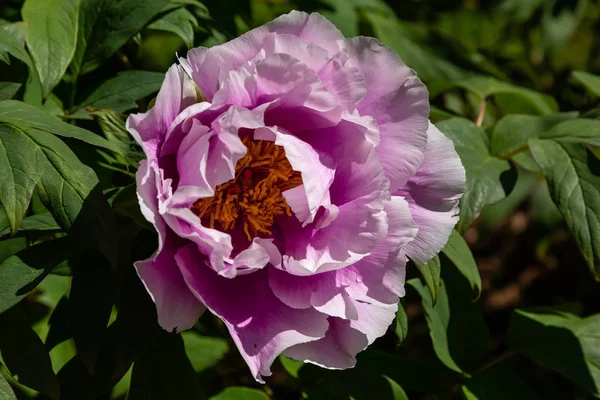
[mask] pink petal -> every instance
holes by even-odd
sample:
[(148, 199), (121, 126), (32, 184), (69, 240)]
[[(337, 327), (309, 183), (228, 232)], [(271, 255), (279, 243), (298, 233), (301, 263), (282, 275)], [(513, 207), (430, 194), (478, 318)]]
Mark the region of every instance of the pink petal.
[(354, 111), (356, 104), (367, 94), (367, 86), (365, 80), (358, 69), (349, 65), (349, 58), (347, 50), (343, 50), (330, 59), (319, 71), (318, 74), (324, 84), (330, 92), (334, 94), (344, 109), (351, 113)]
[(156, 157), (159, 146), (165, 138), (168, 128), (182, 110), (196, 102), (196, 94), (193, 83), (187, 76), (183, 70), (179, 65), (172, 65), (166, 73), (165, 79), (158, 94), (154, 107), (145, 113), (132, 114), (128, 117), (126, 125), (127, 129), (135, 139), (144, 149), (149, 158)]
[(158, 213), (158, 188), (163, 185), (158, 181), (154, 168), (148, 168), (148, 164), (145, 160), (140, 163), (137, 175), (138, 187), (138, 195), (142, 211), (147, 220), (154, 225), (158, 233), (159, 241), (157, 250), (148, 260), (139, 261), (134, 264), (139, 275), (155, 304), (157, 309), (159, 323), (166, 331), (179, 331), (189, 329), (194, 325), (205, 309), (204, 305), (196, 299), (186, 285), (174, 259), (178, 241), (176, 236), (170, 232), (162, 218)]
[(406, 66), (394, 51), (384, 46), (374, 38), (359, 37), (343, 41), (344, 47), (349, 53), (352, 65), (359, 69), (366, 82), (367, 92), (364, 98), (358, 103), (357, 108), (360, 114), (374, 117), (379, 127), (381, 138), (377, 151), (381, 158), (386, 177), (390, 180), (392, 192), (403, 186), (414, 173), (422, 162), (427, 139), (426, 132), (428, 125), (429, 106), (427, 89), (412, 70)]
[(311, 146), (297, 137), (277, 130), (261, 129), (255, 131), (254, 139), (273, 141), (285, 149), (286, 156), (294, 170), (301, 171), (303, 184), (282, 194), (298, 220), (304, 224), (312, 223), (320, 206), (326, 206), (331, 204), (329, 190), (334, 178), (335, 171), (333, 161), (329, 156), (319, 153)]
[(409, 257), (422, 264), (427, 262), (444, 247), (458, 219), (459, 210), (458, 206), (459, 200), (465, 189), (465, 171), (450, 139), (447, 138), (431, 123), (427, 132), (428, 139), (424, 162), (419, 168), (415, 176), (408, 181), (407, 185), (395, 194), (405, 196), (409, 203), (412, 215), (419, 228), (417, 236), (406, 248), (406, 252)]
[(297, 344), (313, 341), (323, 338), (328, 328), (327, 317), (314, 309), (299, 310), (288, 307), (275, 297), (268, 286), (266, 271), (262, 270), (251, 274), (239, 276), (234, 279), (227, 279), (217, 275), (209, 268), (202, 265), (201, 256), (192, 245), (183, 248), (177, 253), (176, 258), (187, 284), (197, 297), (203, 301), (212, 312), (224, 321), (233, 339), (256, 379), (261, 382), (263, 376), (271, 375), (270, 367), (275, 358), (288, 348)]
[(282, 16), (267, 24), (253, 30), (225, 44), (208, 48), (201, 47), (190, 50), (187, 55), (187, 59), (179, 59), (182, 65), (198, 86), (205, 100), (211, 101), (230, 71), (238, 68), (254, 58), (263, 48), (265, 40), (271, 33), (286, 34), (297, 36), (307, 43), (322, 47), (332, 55), (339, 51), (337, 40), (344, 39), (342, 35), (333, 24), (318, 14), (308, 14), (301, 12), (294, 11)]

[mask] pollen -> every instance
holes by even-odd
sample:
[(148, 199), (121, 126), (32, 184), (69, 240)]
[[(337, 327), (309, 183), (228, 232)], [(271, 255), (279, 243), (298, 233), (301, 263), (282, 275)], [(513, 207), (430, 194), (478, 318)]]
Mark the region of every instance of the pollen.
[(227, 231), (238, 227), (242, 228), (249, 241), (256, 236), (268, 236), (277, 216), (285, 214), (292, 217), (292, 212), (283, 195), (285, 191), (301, 185), (302, 181), (300, 173), (294, 170), (286, 157), (284, 148), (269, 141), (251, 139), (246, 137), (241, 140), (248, 149), (246, 155), (237, 162), (235, 170), (235, 178), (216, 187), (214, 196), (200, 199), (192, 205), (191, 210), (206, 224), (211, 228)]

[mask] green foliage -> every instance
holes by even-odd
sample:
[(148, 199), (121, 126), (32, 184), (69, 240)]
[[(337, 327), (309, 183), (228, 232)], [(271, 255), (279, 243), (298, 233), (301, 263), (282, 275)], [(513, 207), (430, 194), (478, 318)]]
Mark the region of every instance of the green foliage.
[[(586, 399), (600, 397), (599, 287), (588, 270), (600, 281), (600, 51), (600, 4), (591, 0), (507, 0), (491, 2), (463, 0), (405, 2), (388, 0), (147, 0), (4, 0), (0, 9), (0, 399), (123, 400), (183, 398), (220, 400), (305, 398), (309, 400), (504, 399)], [(189, 332), (167, 333), (158, 326), (155, 307), (132, 265), (134, 261), (149, 258), (157, 246), (155, 230), (140, 213), (134, 173), (145, 155), (124, 127), (128, 112), (147, 112), (163, 82), (165, 69), (192, 47), (221, 44), (292, 9), (321, 12), (347, 36), (372, 35), (397, 52), (428, 86), (431, 102), (430, 118), (452, 142), (466, 169), (466, 191), (460, 201), (460, 220), (441, 253), (424, 265), (408, 263), (406, 292), (389, 332), (358, 356), (355, 369), (332, 371), (280, 356), (265, 386), (255, 383), (224, 326), (207, 312)], [(549, 309), (528, 309), (543, 304)]]

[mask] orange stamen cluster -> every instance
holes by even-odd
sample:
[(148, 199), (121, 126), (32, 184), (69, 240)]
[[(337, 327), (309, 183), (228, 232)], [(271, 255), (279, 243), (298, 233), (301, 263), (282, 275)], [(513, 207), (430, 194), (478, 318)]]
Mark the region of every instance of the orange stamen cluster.
[(245, 156), (238, 160), (235, 171), (235, 178), (216, 187), (214, 196), (207, 198), (200, 199), (192, 205), (191, 210), (208, 225), (214, 229), (217, 223), (223, 231), (233, 229), (238, 221), (243, 221), (243, 229), (249, 241), (257, 235), (268, 235), (272, 233), (269, 229), (273, 224), (276, 216), (284, 214), (291, 216), (292, 212), (281, 193), (302, 184), (301, 174), (293, 170), (285, 154), (284, 148), (269, 141), (253, 140), (246, 137), (241, 140), (248, 150)]

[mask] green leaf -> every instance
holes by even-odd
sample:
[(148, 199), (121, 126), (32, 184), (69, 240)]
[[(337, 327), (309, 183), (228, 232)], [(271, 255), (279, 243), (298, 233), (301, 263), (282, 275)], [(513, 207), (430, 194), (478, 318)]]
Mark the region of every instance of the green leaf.
[[(31, 173), (38, 172), (35, 178), (40, 198), (61, 227), (72, 234), (74, 239), (85, 248), (95, 248), (101, 251), (110, 261), (114, 267), (118, 260), (116, 226), (115, 217), (100, 189), (98, 179), (92, 169), (81, 163), (67, 145), (50, 133), (36, 129), (12, 127), (10, 131), (11, 141), (3, 140), (2, 147), (6, 153), (19, 155), (35, 161), (36, 166)], [(25, 179), (20, 178), (16, 181), (3, 181), (3, 193), (9, 200), (12, 193), (16, 193), (14, 202), (10, 202), (7, 209), (9, 221), (13, 218), (11, 227), (14, 232), (31, 197), (30, 187), (34, 182), (28, 182), (26, 191), (10, 187)]]
[[(125, 121), (126, 117), (122, 114), (111, 110), (99, 109), (93, 109), (90, 114), (99, 124), (105, 136), (114, 148), (118, 149), (117, 153), (124, 159), (116, 162), (126, 166), (131, 166), (137, 168), (141, 160), (145, 158), (144, 152), (131, 136), (126, 129)], [(110, 160), (110, 156), (105, 157)]]
[(136, 100), (147, 96), (159, 90), (166, 75), (161, 73), (146, 71), (136, 71), (132, 70), (119, 73), (116, 77), (105, 81), (77, 107), (73, 114), (74, 117), (80, 116), (87, 117), (87, 113), (84, 108), (109, 109), (120, 112), (124, 112), (137, 107)]
[(296, 360), (282, 355), (278, 357), (280, 361), (285, 370), (294, 378), (298, 378), (300, 369), (306, 364), (302, 361)]
[(491, 96), (500, 95), (507, 95), (514, 96), (517, 100), (527, 104), (540, 115), (547, 115), (553, 113), (558, 112), (558, 106), (555, 100), (550, 96), (517, 86), (491, 77), (481, 76), (474, 76), (463, 79), (459, 79), (430, 87), (430, 94), (432, 98), (443, 92), (455, 87), (464, 89), (476, 95), (480, 103)]
[(76, 75), (87, 73), (95, 69), (116, 52), (130, 39), (144, 28), (154, 17), (170, 8), (177, 7), (166, 0), (150, 0), (142, 2), (135, 0), (82, 0), (79, 18), (79, 26), (77, 46), (71, 67)]
[(210, 397), (210, 400), (269, 400), (269, 396), (268, 396), (262, 391), (255, 389), (248, 388), (244, 387), (228, 387), (217, 395)]
[(438, 297), (440, 285), (440, 279), (441, 269), (440, 260), (437, 254), (433, 259), (426, 264), (425, 265), (421, 265), (413, 260), (414, 265), (416, 266), (424, 280), (431, 296), (432, 301), (434, 306), (436, 304)]
[(28, 322), (18, 309), (13, 309), (0, 315), (0, 351), (4, 362), (12, 376), (18, 376), (18, 382), (30, 388), (40, 392), (55, 400), (59, 400), (60, 392), (58, 382), (52, 368), (50, 358), (44, 345), (38, 336), (31, 328)]
[(38, 71), (42, 85), (44, 99), (61, 80), (74, 54), (76, 44), (78, 24), (79, 0), (26, 0), (22, 10), (23, 19), (28, 25), (26, 41)]
[(442, 270), (442, 282), (437, 303), (433, 305), (430, 293), (425, 288), (420, 280), (414, 279), (407, 282), (418, 291), (421, 296), (426, 319), (435, 352), (441, 362), (452, 370), (464, 374), (468, 371), (480, 365), (485, 359), (489, 351), (490, 336), (478, 304), (473, 303), (473, 295), (471, 285), (458, 269), (449, 264), (444, 263)]
[(582, 143), (594, 146), (600, 146), (600, 120), (586, 119), (576, 119), (560, 123), (555, 126), (546, 133), (539, 137), (545, 139), (554, 139), (557, 141), (564, 143)]
[(558, 372), (592, 394), (596, 397), (600, 395), (600, 354), (598, 350), (598, 343), (600, 339), (600, 315), (594, 315), (583, 319), (568, 313), (550, 309), (537, 309), (533, 310), (516, 310), (512, 316), (509, 329), (509, 343), (512, 350), (520, 352), (544, 367), (549, 368)]
[(7, 55), (9, 54), (21, 61), (25, 63), (28, 67), (30, 72), (30, 76), (37, 73), (35, 69), (32, 61), (28, 53), (23, 47), (12, 35), (8, 34), (0, 35), (0, 59), (6, 63), (11, 62)]
[(200, 399), (205, 398), (193, 368), (185, 353), (184, 344), (180, 335), (160, 330), (153, 344), (134, 365), (132, 375), (128, 400), (146, 400), (150, 398), (167, 399), (172, 397), (175, 392), (180, 399)]
[(500, 175), (510, 168), (509, 162), (490, 155), (488, 138), (484, 130), (466, 119), (456, 118), (439, 122), (437, 126), (443, 133), (453, 141), (456, 150), (465, 168), (467, 180), (465, 193), (460, 201), (460, 219), (456, 227), (459, 232), (464, 232), (479, 215), (485, 206), (496, 202), (504, 198), (505, 194), (500, 181)]
[(194, 44), (194, 29), (198, 24), (196, 17), (185, 8), (179, 8), (167, 14), (149, 25), (148, 29), (171, 32), (181, 37), (188, 49), (192, 48)]
[(576, 144), (562, 143), (552, 140), (531, 139), (529, 143), (530, 149), (536, 161), (540, 166), (548, 182), (551, 196), (560, 211), (563, 215), (588, 265), (598, 279), (600, 275), (600, 163), (585, 146)]
[(192, 331), (187, 331), (182, 333), (185, 349), (192, 366), (196, 372), (200, 372), (217, 364), (225, 355), (228, 351), (229, 347), (227, 343), (224, 339), (200, 336), (200, 335)]
[(43, 161), (43, 155), (36, 146), (32, 145), (30, 139), (19, 130), (9, 125), (0, 124), (0, 170), (4, 171), (4, 176), (0, 183), (0, 199), (10, 223), (10, 229), (14, 233), (18, 230), (21, 220), (27, 209), (35, 188), (44, 173), (45, 165)]
[(8, 382), (6, 381), (4, 377), (0, 374), (0, 399), (5, 400), (17, 400), (17, 398)]
[(44, 242), (24, 249), (9, 257), (0, 264), (0, 313), (4, 312), (19, 302), (33, 290), (52, 270), (56, 266), (68, 258), (71, 252), (72, 247), (72, 243), (67, 237)]
[(464, 373), (451, 356), (448, 341), (448, 336), (447, 331), (450, 318), (450, 311), (446, 296), (445, 289), (443, 289), (442, 297), (438, 303), (434, 306), (430, 293), (417, 278), (406, 282), (418, 291), (421, 297), (427, 323), (429, 327), (429, 331), (435, 352), (440, 361), (450, 369), (459, 373)]
[(0, 101), (4, 100), (8, 100), (10, 99), (15, 95), (22, 85), (20, 83), (10, 82), (0, 82)]
[(491, 138), (491, 153), (496, 156), (502, 158), (508, 158), (522, 151), (527, 150), (527, 142), (529, 138), (542, 137), (554, 127), (562, 122), (577, 118), (578, 112), (568, 112), (570, 113), (552, 114), (545, 116), (517, 115), (509, 115), (501, 119), (494, 128)]
[(476, 374), (464, 384), (462, 388), (467, 400), (504, 400), (508, 399), (515, 400), (538, 400), (542, 399), (529, 387), (525, 381), (509, 368), (502, 366), (496, 366), (480, 373)]
[(395, 326), (394, 330), (398, 339), (398, 344), (401, 344), (406, 338), (408, 334), (408, 318), (402, 300), (398, 304), (398, 309), (396, 313)]
[(26, 127), (54, 134), (59, 136), (76, 139), (95, 146), (117, 152), (119, 149), (105, 139), (91, 132), (66, 123), (51, 115), (35, 107), (19, 101), (9, 100), (4, 101), (0, 101), (0, 122), (7, 123), (22, 128)]
[(471, 286), (474, 295), (476, 300), (478, 299), (481, 293), (482, 286), (481, 279), (476, 263), (470, 249), (460, 233), (454, 230), (453, 229), (447, 244), (442, 250), (443, 254), (450, 260), (467, 280)]
[[(32, 215), (27, 217), (22, 220), (20, 226), (19, 231), (49, 231), (60, 230), (60, 226), (56, 222), (50, 213), (46, 212), (46, 213)], [(0, 231), (0, 237), (10, 234), (9, 228), (4, 230)]]
[(573, 78), (574, 78), (582, 84), (592, 93), (599, 97), (600, 97), (600, 76), (595, 75), (584, 71), (573, 71), (572, 74)]

